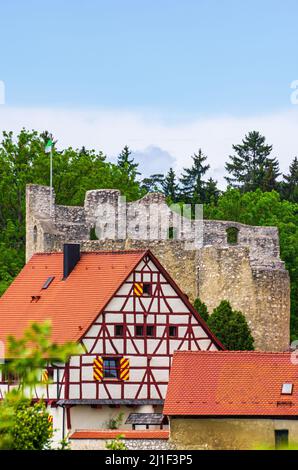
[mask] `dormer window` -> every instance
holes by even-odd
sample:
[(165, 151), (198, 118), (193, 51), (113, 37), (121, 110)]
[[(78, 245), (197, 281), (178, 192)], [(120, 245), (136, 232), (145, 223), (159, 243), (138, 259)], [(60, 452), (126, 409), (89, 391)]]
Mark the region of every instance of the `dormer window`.
[(293, 384), (291, 383), (283, 383), (282, 388), (281, 394), (284, 395), (292, 395), (293, 391)]
[(42, 289), (47, 289), (51, 283), (54, 279), (56, 277), (52, 276), (49, 276), (51, 277), (48, 277), (46, 281), (44, 283), (42, 287)]

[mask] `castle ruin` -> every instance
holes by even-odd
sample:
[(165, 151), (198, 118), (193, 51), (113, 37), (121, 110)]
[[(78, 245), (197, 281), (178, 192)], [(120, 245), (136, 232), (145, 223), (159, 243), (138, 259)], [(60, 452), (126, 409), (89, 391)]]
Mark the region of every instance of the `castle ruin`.
[[(281, 351), (289, 349), (290, 305), (290, 288), (289, 275), (280, 257), (278, 228), (272, 227), (260, 227), (225, 221), (205, 220), (191, 221), (173, 212), (166, 203), (163, 195), (159, 193), (149, 193), (138, 201), (124, 204), (118, 190), (87, 190), (83, 207), (55, 205), (55, 195), (48, 187), (28, 184), (26, 194), (26, 256), (27, 262), (35, 252), (61, 251), (64, 243), (80, 243), (83, 251), (142, 249), (150, 248), (192, 302), (197, 296), (206, 304), (210, 313), (224, 299), (229, 300), (233, 308), (243, 312), (254, 335), (256, 349), (268, 351)], [(99, 239), (89, 239), (95, 228)], [(147, 223), (149, 213), (151, 224)], [(232, 230), (234, 236), (228, 237)]]

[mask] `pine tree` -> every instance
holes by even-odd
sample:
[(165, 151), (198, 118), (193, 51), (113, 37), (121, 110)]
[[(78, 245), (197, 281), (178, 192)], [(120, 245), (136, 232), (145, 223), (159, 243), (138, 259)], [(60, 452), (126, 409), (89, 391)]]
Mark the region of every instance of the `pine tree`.
[(147, 177), (149, 178), (144, 178), (142, 181), (142, 189), (146, 190), (148, 192), (158, 192), (162, 191), (164, 176), (163, 174), (154, 174)]
[(119, 155), (117, 161), (117, 165), (120, 169), (124, 171), (130, 179), (134, 179), (136, 176), (140, 174), (137, 170), (138, 166), (138, 163), (135, 163), (133, 157), (131, 157), (131, 151), (127, 145), (125, 145), (123, 149)]
[(194, 302), (194, 307), (195, 309), (199, 314), (203, 320), (207, 322), (209, 315), (208, 310), (206, 304), (202, 302), (199, 298), (196, 298)]
[(223, 300), (209, 317), (207, 323), (211, 330), (228, 350), (252, 350), (254, 349), (253, 345), (254, 341), (244, 315), (238, 311), (233, 311), (231, 305), (227, 300)]
[(204, 192), (204, 198), (203, 202), (206, 204), (213, 203), (211, 202), (216, 203), (220, 195), (220, 191), (217, 187), (217, 181), (214, 180), (210, 177), (207, 181), (205, 185)]
[(192, 156), (193, 163), (191, 168), (184, 168), (184, 174), (180, 177), (181, 189), (181, 195), (184, 201), (184, 202), (196, 204), (204, 202), (204, 195), (205, 183), (203, 177), (210, 167), (209, 165), (204, 163), (208, 158), (203, 154), (201, 149), (199, 149), (198, 153)]
[(298, 161), (297, 157), (295, 157), (292, 162), (289, 168), (289, 174), (287, 175), (283, 175), (284, 180), (281, 185), (281, 193), (283, 198), (288, 200), (292, 202), (298, 203)]
[(279, 175), (279, 164), (276, 158), (269, 158), (272, 150), (272, 146), (265, 143), (265, 137), (255, 130), (247, 134), (240, 145), (233, 145), (234, 155), (229, 156), (231, 162), (227, 163), (225, 167), (228, 172), (231, 176), (226, 177), (227, 182), (232, 186), (241, 189), (242, 192), (253, 191), (259, 188), (265, 191), (276, 189), (278, 184), (277, 179)]
[(174, 171), (171, 167), (169, 171), (167, 174), (164, 179), (162, 183), (162, 188), (165, 195), (167, 197), (172, 201), (170, 202), (176, 202), (178, 197), (179, 189), (179, 187), (176, 181), (176, 176)]

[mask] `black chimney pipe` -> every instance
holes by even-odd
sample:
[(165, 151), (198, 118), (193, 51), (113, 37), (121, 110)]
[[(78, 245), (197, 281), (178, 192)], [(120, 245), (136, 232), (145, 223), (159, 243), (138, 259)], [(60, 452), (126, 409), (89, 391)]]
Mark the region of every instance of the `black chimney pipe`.
[(80, 259), (80, 244), (64, 244), (63, 249), (63, 279), (65, 280), (69, 275), (72, 271)]

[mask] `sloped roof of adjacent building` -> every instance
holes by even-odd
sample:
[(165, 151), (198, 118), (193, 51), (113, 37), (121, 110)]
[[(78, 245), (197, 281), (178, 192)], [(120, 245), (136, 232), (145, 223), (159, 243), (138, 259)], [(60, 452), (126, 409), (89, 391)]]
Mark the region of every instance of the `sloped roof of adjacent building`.
[(112, 439), (117, 438), (120, 434), (123, 439), (169, 439), (169, 430), (134, 430), (120, 429), (114, 430), (102, 429), (97, 430), (78, 430), (73, 433), (70, 437), (70, 439)]
[[(145, 256), (149, 256), (190, 310), (198, 319), (201, 325), (209, 336), (218, 347), (222, 347), (221, 343), (210, 331), (188, 300), (159, 262), (149, 250), (143, 251), (115, 251), (81, 252), (80, 259), (68, 277), (63, 281), (63, 253), (39, 253), (34, 255), (25, 266), (0, 299), (0, 340), (5, 341), (8, 335), (12, 335), (17, 338), (21, 337), (26, 327), (32, 322), (41, 322), (48, 319), (52, 321), (52, 340), (59, 344), (69, 341), (79, 341), (121, 286)], [(41, 288), (50, 277), (53, 277), (46, 289)]]
[[(293, 363), (293, 357), (289, 351), (283, 353), (231, 351), (200, 351), (196, 352), (178, 351), (174, 355), (169, 384), (164, 407), (164, 414), (178, 416), (248, 416), (252, 415), (269, 416), (293, 416), (298, 414), (298, 364)], [(292, 384), (292, 394), (282, 394), (283, 384)]]

